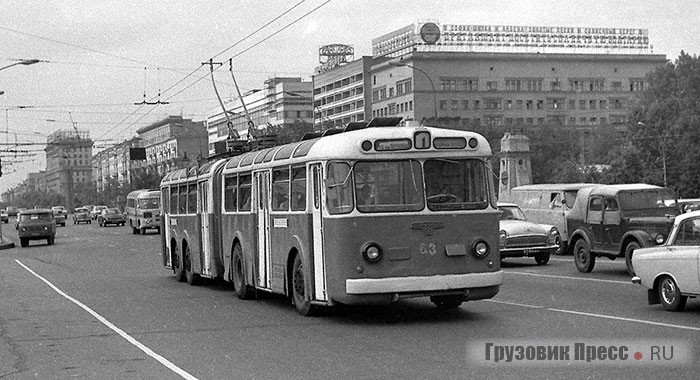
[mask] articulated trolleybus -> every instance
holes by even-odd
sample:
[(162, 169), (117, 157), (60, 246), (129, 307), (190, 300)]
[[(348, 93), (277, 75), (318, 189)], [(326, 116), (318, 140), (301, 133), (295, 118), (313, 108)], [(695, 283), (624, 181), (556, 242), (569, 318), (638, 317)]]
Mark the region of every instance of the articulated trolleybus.
[(397, 127), (400, 118), (384, 118), (365, 123), (352, 123), (340, 133), (326, 132), (323, 136), (247, 153), (168, 173), (161, 182), (161, 196), (164, 213), (163, 264), (173, 270), (177, 279), (194, 285), (200, 277), (222, 278), (233, 283), (238, 298), (252, 299), (259, 290), (289, 296), (301, 315), (310, 315), (322, 305), (388, 303), (404, 298), (426, 296), (440, 308), (456, 308), (465, 301), (493, 298), (499, 290), (503, 276), (500, 265), (496, 202), (488, 160), (492, 153), (486, 138), (471, 132), (413, 126)]

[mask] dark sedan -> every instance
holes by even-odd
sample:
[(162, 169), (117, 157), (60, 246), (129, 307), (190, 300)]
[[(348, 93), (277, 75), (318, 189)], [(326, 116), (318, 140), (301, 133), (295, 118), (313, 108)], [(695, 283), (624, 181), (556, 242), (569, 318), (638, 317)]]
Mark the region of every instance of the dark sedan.
[(104, 227), (110, 224), (120, 226), (124, 226), (126, 222), (125, 216), (119, 209), (115, 208), (108, 208), (103, 210), (97, 219), (100, 226)]

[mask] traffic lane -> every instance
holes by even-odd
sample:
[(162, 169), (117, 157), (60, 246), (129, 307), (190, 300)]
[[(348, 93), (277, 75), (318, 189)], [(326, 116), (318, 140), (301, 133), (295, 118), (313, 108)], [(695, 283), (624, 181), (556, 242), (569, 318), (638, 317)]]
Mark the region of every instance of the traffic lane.
[[(493, 376), (493, 369), (476, 367), (465, 359), (468, 342), (478, 339), (521, 337), (535, 338), (568, 336), (579, 323), (576, 317), (564, 316), (545, 310), (485, 302), (466, 303), (461, 309), (442, 313), (424, 299), (404, 301), (392, 307), (342, 309), (320, 318), (301, 318), (282, 297), (270, 296), (258, 301), (241, 301), (233, 297), (228, 287), (212, 283), (198, 288), (175, 282), (172, 275), (161, 273), (143, 281), (152, 285), (135, 294), (125, 281), (115, 280), (100, 299), (109, 299), (111, 294), (132, 294), (97, 306), (111, 320), (116, 321), (139, 340), (190, 373), (201, 378), (232, 377), (265, 378), (274, 377), (297, 378), (326, 378), (330, 372), (341, 378), (378, 378), (459, 377), (470, 374), (482, 377)], [(542, 378), (542, 368), (513, 369), (505, 366), (495, 372), (502, 378)], [(554, 377), (572, 376), (576, 371), (558, 368), (545, 372)], [(606, 374), (620, 375), (628, 371), (605, 369)], [(87, 287), (95, 294), (94, 278), (89, 277)], [(126, 304), (130, 300), (140, 308), (137, 313)], [(47, 270), (59, 267), (37, 262)], [(145, 303), (145, 299), (155, 298), (155, 302)], [(553, 331), (549, 328), (552, 324), (560, 327)], [(124, 270), (129, 272), (129, 265), (124, 265)]]
[[(63, 379), (76, 377), (93, 378), (171, 378), (167, 370), (161, 365), (147, 358), (144, 354), (79, 307), (57, 293), (17, 262), (35, 264), (37, 260), (9, 255), (0, 258), (0, 285), (2, 292), (0, 299), (0, 352), (4, 353), (0, 362), (0, 377), (10, 379), (40, 378), (45, 379)], [(23, 248), (22, 253), (31, 254), (42, 247)]]
[(673, 325), (700, 328), (700, 301), (690, 298), (683, 312), (668, 312), (659, 305), (648, 305), (646, 288), (631, 283), (630, 277), (625, 271), (625, 264), (612, 262), (591, 273), (581, 273), (575, 270), (571, 271), (568, 260), (557, 260), (545, 266), (532, 265), (528, 262), (515, 260), (502, 265), (505, 274), (504, 283), (496, 299), (504, 301), (577, 312), (590, 313), (629, 319), (636, 319), (651, 323), (668, 323)]

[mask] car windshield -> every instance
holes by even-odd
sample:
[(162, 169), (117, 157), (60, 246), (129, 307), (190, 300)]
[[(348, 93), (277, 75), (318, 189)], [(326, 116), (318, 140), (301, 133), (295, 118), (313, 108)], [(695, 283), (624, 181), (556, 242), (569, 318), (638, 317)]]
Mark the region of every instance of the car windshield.
[(118, 214), (119, 212), (119, 210), (115, 209), (106, 209), (105, 212), (107, 214)]
[(513, 206), (499, 206), (498, 209), (499, 220), (527, 220), (522, 210), (517, 207)]
[(87, 209), (81, 208), (77, 208), (79, 209), (75, 209), (75, 213), (83, 213), (87, 212)]
[(52, 216), (50, 213), (31, 213), (29, 214), (21, 214), (20, 216), (20, 220), (21, 222), (34, 220), (51, 220)]

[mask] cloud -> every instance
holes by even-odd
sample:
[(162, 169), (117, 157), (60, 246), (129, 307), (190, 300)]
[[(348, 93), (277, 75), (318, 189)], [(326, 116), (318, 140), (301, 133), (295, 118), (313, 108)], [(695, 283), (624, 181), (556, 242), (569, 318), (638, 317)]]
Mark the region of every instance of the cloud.
[(317, 22), (312, 20), (313, 21), (309, 21), (307, 25), (303, 32), (304, 35), (308, 35), (313, 34), (318, 30), (318, 24)]

